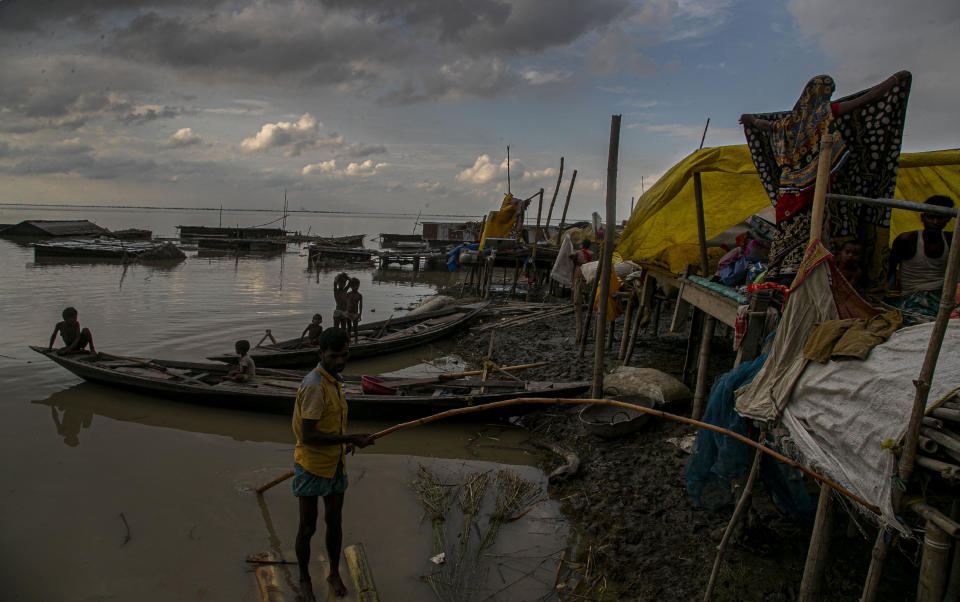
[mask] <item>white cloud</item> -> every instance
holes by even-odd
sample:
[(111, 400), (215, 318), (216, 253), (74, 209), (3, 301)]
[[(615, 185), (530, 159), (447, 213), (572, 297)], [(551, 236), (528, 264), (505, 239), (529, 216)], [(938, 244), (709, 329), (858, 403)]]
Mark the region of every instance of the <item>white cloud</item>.
[(530, 69), (520, 72), (523, 79), (532, 85), (542, 85), (561, 82), (570, 78), (572, 73), (565, 71), (542, 71), (534, 69)]
[(455, 176), (458, 181), (477, 185), (486, 184), (501, 177), (501, 165), (504, 171), (506, 167), (505, 161), (499, 166), (491, 162), (489, 155), (485, 154), (478, 157), (472, 167), (463, 170)]
[(194, 133), (191, 128), (187, 127), (188, 128), (182, 128), (170, 136), (167, 142), (169, 146), (177, 148), (199, 144), (202, 140), (199, 136)]
[(342, 169), (338, 169), (336, 165), (336, 160), (332, 159), (331, 160), (307, 165), (302, 168), (301, 172), (303, 175), (318, 174), (326, 174), (344, 177), (369, 177), (377, 174), (380, 169), (390, 165), (387, 163), (375, 163), (371, 160), (367, 160), (360, 163), (352, 162)]
[(547, 168), (542, 170), (526, 171), (526, 169), (523, 173), (523, 179), (532, 178), (543, 178), (553, 176), (558, 172), (553, 168)]
[(284, 148), (284, 155), (289, 157), (299, 155), (303, 150), (323, 146), (337, 146), (343, 144), (343, 136), (324, 138), (319, 137), (323, 124), (315, 119), (310, 113), (305, 113), (295, 122), (282, 121), (275, 123), (268, 123), (263, 125), (258, 133), (253, 136), (244, 139), (241, 143), (241, 149), (248, 152), (262, 151), (274, 148)]

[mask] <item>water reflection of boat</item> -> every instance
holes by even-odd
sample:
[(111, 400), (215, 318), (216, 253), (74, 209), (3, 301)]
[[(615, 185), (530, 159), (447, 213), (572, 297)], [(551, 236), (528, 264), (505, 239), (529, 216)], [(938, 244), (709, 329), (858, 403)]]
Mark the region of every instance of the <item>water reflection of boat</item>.
[[(169, 243), (158, 243), (151, 241), (122, 241), (118, 239), (106, 238), (98, 239), (79, 239), (63, 241), (36, 243), (34, 247), (35, 259), (55, 257), (62, 257), (96, 259), (134, 259), (146, 255), (177, 248)], [(184, 258), (183, 252), (179, 252), (179, 257), (175, 257), (176, 253), (169, 254), (168, 259)]]
[(200, 237), (196, 239), (197, 249), (203, 253), (212, 252), (263, 253), (282, 253), (286, 250), (287, 242), (280, 240), (261, 238), (244, 238)]
[(261, 413), (236, 411), (230, 413), (228, 421), (222, 411), (191, 404), (171, 404), (166, 400), (133, 392), (119, 392), (114, 388), (92, 382), (85, 381), (31, 403), (51, 406), (53, 412), (63, 412), (59, 424), (55, 422), (58, 435), (63, 436), (65, 444), (72, 445), (67, 439), (78, 421), (83, 428), (90, 428), (95, 415), (119, 421), (192, 432), (227, 436), (239, 441), (291, 443), (290, 421), (277, 417), (273, 420), (264, 420), (265, 416)]
[[(365, 323), (358, 326), (360, 338), (350, 344), (350, 355), (353, 360), (393, 352), (428, 343), (449, 335), (466, 325), (489, 304), (485, 302), (461, 306), (453, 306), (438, 310), (403, 316), (375, 322)], [(279, 367), (312, 366), (317, 362), (317, 348), (301, 346), (301, 339), (295, 338), (251, 349), (250, 355), (258, 367)], [(207, 357), (212, 360), (223, 362), (237, 362), (237, 354), (227, 354)]]
[[(111, 356), (104, 353), (61, 355), (43, 347), (30, 347), (85, 380), (193, 404), (290, 415), (301, 378), (297, 372), (282, 370), (258, 369), (254, 382), (242, 383), (219, 380), (231, 367), (225, 365)], [(567, 397), (580, 394), (590, 386), (585, 382), (564, 383), (458, 379), (446, 380), (439, 377), (414, 379), (399, 377), (382, 377), (379, 382), (386, 388), (396, 389), (397, 393), (392, 395), (363, 393), (360, 376), (345, 376), (344, 390), (350, 409), (350, 417), (375, 419), (417, 418), (456, 408), (524, 397)], [(511, 415), (530, 409), (512, 406), (499, 413)], [(474, 417), (489, 419), (490, 413), (476, 413)]]

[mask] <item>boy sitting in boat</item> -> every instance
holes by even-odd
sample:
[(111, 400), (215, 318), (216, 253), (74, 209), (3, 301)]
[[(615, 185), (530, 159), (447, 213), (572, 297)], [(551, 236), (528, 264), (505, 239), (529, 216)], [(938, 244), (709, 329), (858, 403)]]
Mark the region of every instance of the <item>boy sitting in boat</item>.
[(47, 348), (52, 349), (58, 333), (66, 345), (62, 348), (57, 350), (56, 354), (61, 355), (82, 352), (89, 344), (89, 353), (96, 353), (91, 331), (81, 327), (78, 321), (78, 311), (72, 307), (67, 307), (62, 312), (63, 321), (57, 323)]
[(235, 345), (235, 351), (240, 356), (237, 367), (231, 370), (221, 378), (222, 381), (249, 382), (255, 377), (255, 365), (253, 360), (248, 354), (250, 347), (249, 341), (245, 340), (238, 340)]
[[(300, 347), (318, 347), (320, 334), (322, 333), (323, 327), (321, 326), (322, 318), (321, 314), (317, 313), (313, 317), (311, 322), (305, 329), (301, 335), (300, 340)], [(306, 336), (306, 341), (303, 340)]]
[(348, 333), (353, 331), (354, 342), (358, 341), (358, 326), (362, 311), (362, 294), (359, 292), (360, 280), (355, 277), (349, 280), (349, 291), (347, 294), (347, 316), (348, 320), (347, 329)]
[(334, 279), (333, 289), (336, 306), (334, 313), (334, 322), (333, 326), (336, 328), (341, 328), (349, 332), (349, 324), (347, 312), (347, 302), (348, 286), (350, 279), (346, 272), (342, 272)]

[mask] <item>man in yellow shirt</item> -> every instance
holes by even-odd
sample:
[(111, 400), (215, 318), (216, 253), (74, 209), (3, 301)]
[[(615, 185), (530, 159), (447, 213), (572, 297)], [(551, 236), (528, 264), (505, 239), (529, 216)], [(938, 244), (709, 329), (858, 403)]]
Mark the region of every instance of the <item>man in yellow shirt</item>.
[(292, 421), (292, 426), (296, 438), (293, 492), (299, 500), (300, 522), (296, 540), (296, 553), (299, 565), (301, 594), (306, 601), (314, 602), (311, 578), (309, 574), (310, 540), (315, 532), (318, 515), (318, 498), (322, 497), (324, 502), (325, 540), (330, 569), (327, 579), (338, 597), (345, 595), (347, 590), (339, 574), (339, 563), (342, 541), (342, 510), (347, 481), (344, 463), (345, 451), (368, 446), (374, 442), (368, 434), (345, 434), (347, 415), (347, 405), (343, 394), (341, 373), (345, 367), (349, 354), (349, 335), (343, 328), (330, 328), (322, 332), (319, 338), (320, 361), (317, 367), (305, 376), (298, 390)]

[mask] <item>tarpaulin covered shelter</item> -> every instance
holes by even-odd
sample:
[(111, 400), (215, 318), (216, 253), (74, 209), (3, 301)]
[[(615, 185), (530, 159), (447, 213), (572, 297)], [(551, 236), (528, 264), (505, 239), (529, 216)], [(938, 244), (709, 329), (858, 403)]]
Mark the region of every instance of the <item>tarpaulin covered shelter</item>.
[[(698, 243), (696, 207), (694, 193), (693, 174), (700, 172), (702, 181), (706, 234), (708, 240), (770, 205), (746, 144), (701, 149), (693, 152), (666, 172), (639, 200), (615, 248), (623, 258), (638, 261), (646, 259), (675, 244)], [(920, 202), (935, 194), (943, 194), (960, 201), (960, 149), (901, 154), (895, 195), (897, 199)], [(891, 217), (890, 240), (903, 232), (922, 228), (918, 216), (903, 210), (894, 210)]]
[(109, 231), (87, 220), (26, 220), (2, 230), (5, 236), (52, 237), (67, 236), (96, 236), (110, 233)]

